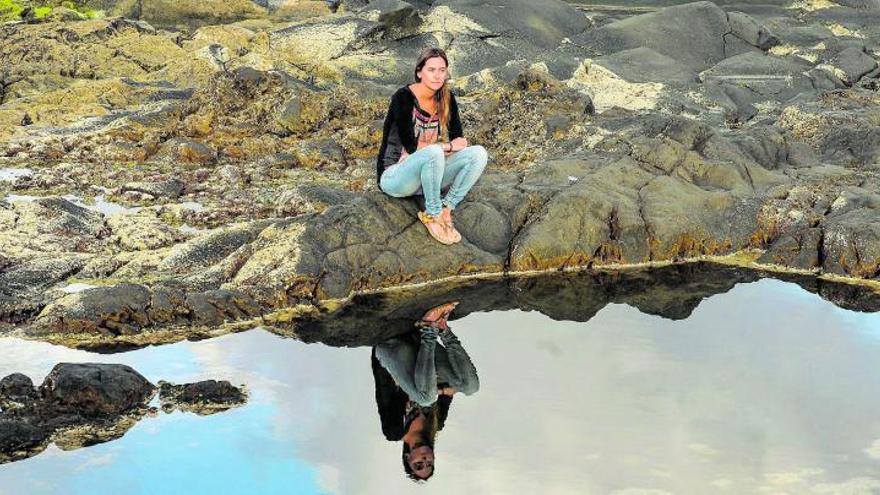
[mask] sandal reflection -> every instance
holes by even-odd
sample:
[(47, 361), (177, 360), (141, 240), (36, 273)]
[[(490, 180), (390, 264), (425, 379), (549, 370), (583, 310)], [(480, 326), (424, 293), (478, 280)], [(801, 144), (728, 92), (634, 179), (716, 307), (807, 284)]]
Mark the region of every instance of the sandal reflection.
[(372, 366), (376, 389), (376, 400), (384, 435), (390, 441), (403, 441), (402, 461), (406, 474), (415, 481), (429, 479), (434, 473), (434, 443), (437, 432), (443, 428), (454, 395), (459, 392), (470, 396), (480, 388), (476, 370), (469, 356), (447, 324), (447, 318), (459, 302), (452, 302), (430, 309), (416, 325), (418, 329), (408, 334), (393, 338), (373, 347)]

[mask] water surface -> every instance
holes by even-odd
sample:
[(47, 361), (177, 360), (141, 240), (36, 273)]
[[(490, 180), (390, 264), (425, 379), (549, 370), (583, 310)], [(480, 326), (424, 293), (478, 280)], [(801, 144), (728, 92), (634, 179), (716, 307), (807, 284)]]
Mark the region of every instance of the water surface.
[[(428, 482), (417, 485), (403, 475), (400, 443), (386, 441), (381, 432), (370, 365), (371, 347), (340, 348), (306, 343), (257, 330), (201, 342), (187, 342), (113, 355), (100, 355), (11, 338), (0, 339), (0, 376), (21, 371), (39, 382), (57, 362), (118, 362), (130, 365), (154, 382), (163, 379), (179, 383), (212, 378), (247, 384), (252, 397), (246, 406), (208, 417), (177, 413), (144, 419), (119, 440), (68, 452), (51, 447), (39, 456), (0, 466), (0, 494), (191, 493), (591, 493), (602, 494), (727, 493), (880, 494), (880, 314), (845, 310), (793, 284), (764, 279), (706, 298), (691, 312), (672, 311), (680, 321), (644, 313), (629, 304), (607, 303), (581, 321), (557, 321), (539, 312), (516, 309), (470, 313), (451, 324), (477, 367), (482, 388), (473, 396), (454, 396), (447, 421), (436, 441), (436, 473)], [(656, 304), (658, 297), (640, 296), (645, 304)]]

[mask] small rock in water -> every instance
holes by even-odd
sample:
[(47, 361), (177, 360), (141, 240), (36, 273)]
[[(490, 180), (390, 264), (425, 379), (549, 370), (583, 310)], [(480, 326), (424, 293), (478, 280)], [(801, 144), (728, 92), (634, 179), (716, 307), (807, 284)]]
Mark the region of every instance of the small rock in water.
[(159, 382), (160, 390), (160, 399), (163, 411), (170, 412), (177, 408), (182, 411), (193, 412), (200, 415), (208, 415), (227, 410), (244, 404), (247, 399), (247, 395), (243, 388), (239, 388), (232, 385), (228, 381), (206, 380), (201, 382), (179, 385), (175, 385), (165, 382)]
[(13, 373), (0, 380), (0, 408), (5, 410), (21, 406), (30, 401), (35, 400), (38, 396), (37, 392), (30, 378), (20, 373)]

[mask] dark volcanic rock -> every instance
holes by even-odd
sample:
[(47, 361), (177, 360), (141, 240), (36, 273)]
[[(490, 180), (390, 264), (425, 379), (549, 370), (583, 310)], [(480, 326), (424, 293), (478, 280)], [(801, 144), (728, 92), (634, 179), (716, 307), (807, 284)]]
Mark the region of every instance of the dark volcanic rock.
[(135, 182), (126, 184), (121, 188), (121, 192), (132, 191), (148, 194), (154, 198), (171, 199), (176, 199), (182, 194), (185, 187), (185, 183), (178, 179), (171, 179), (155, 182)]
[(747, 43), (762, 50), (767, 50), (780, 43), (779, 39), (766, 27), (758, 23), (755, 19), (744, 13), (732, 11), (734, 12), (728, 12), (728, 19), (731, 29), (731, 34), (741, 39)]
[(38, 398), (37, 391), (30, 378), (25, 375), (18, 373), (13, 373), (0, 380), (0, 409), (11, 409), (16, 407), (20, 407)]
[(234, 407), (240, 406), (246, 402), (247, 396), (243, 389), (233, 386), (228, 381), (206, 380), (201, 382), (179, 385), (175, 385), (165, 382), (159, 382), (159, 392), (163, 410), (170, 412), (176, 409), (201, 415), (208, 415), (222, 412)]
[(800, 94), (813, 90), (813, 85), (808, 77), (804, 73), (813, 67), (801, 59), (777, 57), (758, 52), (751, 52), (725, 59), (711, 68), (701, 73), (701, 79), (708, 85), (714, 85), (724, 83), (731, 83), (744, 86), (751, 94), (750, 102), (755, 103), (768, 100), (781, 101), (786, 101)]
[(517, 37), (521, 36), (524, 43), (547, 49), (554, 48), (565, 38), (583, 32), (588, 26), (585, 16), (566, 3), (555, 0), (549, 0), (538, 3), (528, 0), (505, 0), (488, 3), (472, 0), (438, 0), (433, 3), (433, 8), (446, 7), (477, 22), (491, 33), (504, 34)]
[(399, 0), (372, 0), (362, 11), (379, 11), (379, 23), (387, 29), (410, 30), (416, 27), (421, 23), (421, 19), (417, 11), (412, 4)]
[[(684, 64), (697, 72), (706, 69), (727, 57), (749, 51), (758, 51), (759, 48), (731, 35), (732, 29), (726, 13), (715, 4), (704, 1), (664, 8), (658, 11), (631, 17), (602, 26), (594, 30), (588, 30), (571, 41), (601, 53), (606, 54), (639, 47), (647, 47)], [(738, 24), (744, 24), (742, 15)]]
[(43, 450), (48, 440), (49, 434), (46, 430), (33, 425), (23, 420), (7, 419), (0, 417), (0, 464), (28, 457)]
[(661, 54), (647, 47), (640, 47), (621, 51), (596, 59), (595, 63), (607, 68), (627, 81), (636, 82), (654, 82), (687, 84), (697, 82), (698, 74), (688, 66), (674, 59)]
[(843, 72), (845, 82), (851, 85), (857, 82), (864, 76), (874, 70), (878, 64), (873, 58), (864, 53), (863, 49), (855, 47), (851, 47), (843, 50), (836, 55), (829, 63)]
[(61, 363), (55, 366), (46, 378), (40, 388), (43, 398), (53, 408), (61, 412), (73, 412), (84, 416), (117, 415), (146, 403), (155, 391), (155, 387), (141, 375), (126, 365)]

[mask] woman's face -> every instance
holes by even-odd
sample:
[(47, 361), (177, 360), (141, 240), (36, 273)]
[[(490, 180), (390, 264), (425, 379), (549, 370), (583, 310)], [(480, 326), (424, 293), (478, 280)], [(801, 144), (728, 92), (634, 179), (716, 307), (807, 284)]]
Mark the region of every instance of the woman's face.
[(409, 454), (407, 461), (412, 469), (414, 474), (421, 479), (426, 479), (433, 473), (434, 467), (434, 456), (433, 449), (428, 446), (421, 446), (412, 450)]
[(434, 91), (438, 91), (443, 85), (447, 78), (447, 68), (446, 63), (440, 56), (427, 59), (421, 70), (417, 72), (421, 83), (427, 86)]

